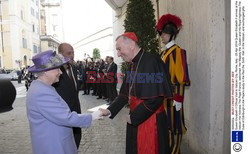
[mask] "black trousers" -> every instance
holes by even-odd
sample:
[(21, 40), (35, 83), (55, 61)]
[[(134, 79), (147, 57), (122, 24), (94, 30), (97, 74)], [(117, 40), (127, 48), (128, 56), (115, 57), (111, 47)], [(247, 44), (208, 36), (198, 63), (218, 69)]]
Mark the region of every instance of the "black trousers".
[(82, 135), (82, 133), (81, 128), (75, 127), (73, 127), (73, 131), (75, 142), (78, 150), (81, 141)]
[(110, 101), (113, 101), (117, 96), (117, 94), (116, 83), (107, 83), (107, 87), (108, 97)]

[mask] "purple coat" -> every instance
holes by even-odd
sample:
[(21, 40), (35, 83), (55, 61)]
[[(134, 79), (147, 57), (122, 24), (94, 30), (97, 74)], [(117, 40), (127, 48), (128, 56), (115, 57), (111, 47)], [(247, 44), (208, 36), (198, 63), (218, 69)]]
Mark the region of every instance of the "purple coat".
[(27, 116), (29, 121), (32, 147), (33, 154), (77, 154), (77, 148), (74, 140), (72, 128), (71, 127), (87, 127), (91, 126), (92, 118), (91, 114), (77, 114), (75, 111), (71, 112), (68, 106), (62, 98), (61, 98), (53, 87), (42, 82), (38, 80), (32, 81), (32, 83), (28, 91), (27, 96)]

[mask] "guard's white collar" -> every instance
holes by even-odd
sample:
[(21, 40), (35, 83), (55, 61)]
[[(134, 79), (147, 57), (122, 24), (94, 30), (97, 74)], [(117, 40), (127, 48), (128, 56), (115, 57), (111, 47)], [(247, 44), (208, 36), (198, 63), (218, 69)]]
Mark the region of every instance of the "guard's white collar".
[(170, 49), (169, 48), (176, 44), (175, 41), (176, 40), (173, 40), (169, 42), (165, 45), (166, 49)]

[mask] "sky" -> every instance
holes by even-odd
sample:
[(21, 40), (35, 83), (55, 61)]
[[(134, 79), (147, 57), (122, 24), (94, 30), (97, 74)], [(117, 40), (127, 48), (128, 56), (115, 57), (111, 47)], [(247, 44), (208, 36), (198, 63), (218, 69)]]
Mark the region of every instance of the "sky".
[(65, 42), (69, 42), (69, 43), (73, 44), (86, 37), (98, 31), (107, 27), (112, 27), (112, 10), (110, 6), (104, 1), (106, 0), (63, 0), (63, 14), (64, 32), (64, 36)]

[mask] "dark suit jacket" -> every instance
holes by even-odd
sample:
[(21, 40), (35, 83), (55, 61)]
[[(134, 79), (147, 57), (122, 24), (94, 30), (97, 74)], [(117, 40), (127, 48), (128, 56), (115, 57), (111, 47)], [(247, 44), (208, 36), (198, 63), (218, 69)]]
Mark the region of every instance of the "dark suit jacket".
[(75, 66), (72, 66), (72, 68), (75, 80), (76, 80), (77, 87), (76, 89), (73, 83), (70, 79), (64, 67), (63, 66), (59, 69), (61, 69), (62, 73), (59, 79), (59, 82), (53, 84), (53, 85), (58, 93), (64, 100), (68, 105), (71, 111), (76, 111), (77, 113), (81, 113), (80, 102), (78, 97), (79, 87), (77, 76), (77, 70)]
[(112, 74), (114, 78), (114, 81), (118, 80), (117, 79), (116, 75), (117, 71), (117, 64), (113, 62), (107, 71), (107, 73), (114, 73)]

